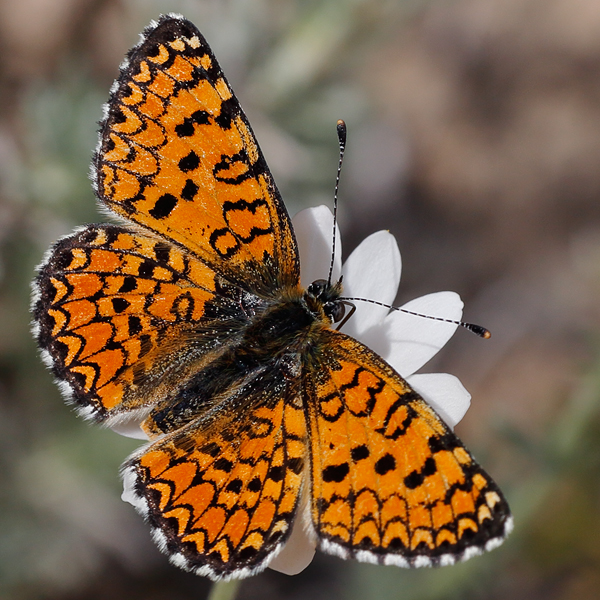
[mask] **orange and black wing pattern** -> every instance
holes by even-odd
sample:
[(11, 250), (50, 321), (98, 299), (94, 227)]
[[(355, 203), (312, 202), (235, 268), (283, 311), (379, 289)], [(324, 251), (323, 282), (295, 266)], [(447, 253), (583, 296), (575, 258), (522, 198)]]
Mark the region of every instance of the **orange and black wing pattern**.
[(244, 298), (251, 295), (236, 287), (229, 285), (197, 258), (174, 245), (153, 237), (112, 225), (91, 225), (57, 242), (36, 278), (33, 308), (36, 334), (46, 362), (53, 370), (65, 395), (78, 406), (84, 416), (102, 420), (135, 411), (138, 419), (160, 400), (174, 394), (191, 375), (208, 362), (216, 351), (249, 317), (243, 310)]
[(100, 202), (119, 215), (186, 249), (218, 273), (255, 291), (270, 294), (283, 285), (298, 285), (299, 269), (296, 244), (290, 220), (251, 128), (205, 39), (194, 25), (181, 17), (164, 16), (145, 30), (142, 41), (130, 51), (111, 93), (94, 162), (95, 187)]
[(244, 414), (230, 410), (200, 419), (150, 445), (126, 461), (123, 470), (125, 486), (124, 498), (132, 502), (151, 524), (155, 541), (175, 565), (213, 579), (245, 577), (261, 571), (287, 540), (302, 491), (307, 448), (305, 418), (294, 384), (282, 388), (281, 381), (271, 378), (265, 386), (257, 379), (237, 388), (225, 402), (227, 406), (244, 404)]
[(139, 426), (151, 441), (124, 464), (125, 497), (151, 522), (157, 543), (177, 566), (216, 579), (248, 576), (264, 569), (286, 543), (294, 521), (309, 516), (313, 537), (325, 552), (363, 561), (404, 566), (446, 565), (497, 546), (513, 523), (503, 494), (439, 417), (388, 364), (362, 344), (329, 328), (342, 285), (333, 282), (323, 293), (299, 287), (299, 258), (291, 223), (248, 122), (204, 38), (190, 21), (170, 14), (151, 25), (128, 55), (110, 95), (93, 165), (95, 190), (102, 205), (120, 218), (121, 225), (89, 225), (55, 243), (39, 269), (33, 293), (34, 334), (63, 391), (83, 415), (122, 431)]
[(328, 330), (323, 333), (318, 355), (312, 357), (304, 376), (311, 461), (311, 507), (312, 523), (322, 551), (366, 562), (404, 566), (434, 566), (451, 564), (498, 546), (513, 526), (508, 506), (498, 487), (474, 460), (461, 442), (436, 414), (387, 363), (362, 344), (339, 332)]
[(141, 43), (131, 51), (112, 90), (94, 161), (94, 182), (100, 203), (132, 224), (119, 226), (90, 225), (56, 244), (40, 268), (34, 287), (34, 330), (46, 362), (52, 367), (63, 393), (77, 404), (82, 415), (99, 420), (124, 418), (126, 412), (141, 418), (160, 400), (175, 394), (180, 384), (210, 360), (214, 348), (237, 331), (249, 317), (242, 297), (276, 297), (282, 289), (299, 287), (297, 248), (290, 221), (247, 120), (203, 37), (193, 25), (181, 17), (165, 16), (146, 30)]

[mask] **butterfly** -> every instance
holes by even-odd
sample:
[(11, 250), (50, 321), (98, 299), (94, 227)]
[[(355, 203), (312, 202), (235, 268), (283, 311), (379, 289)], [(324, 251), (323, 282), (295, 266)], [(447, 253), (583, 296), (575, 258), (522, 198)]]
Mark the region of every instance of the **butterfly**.
[(205, 39), (194, 25), (179, 15), (167, 15), (152, 23), (129, 54), (111, 91), (93, 163), (93, 182), (100, 204), (119, 219), (119, 224), (91, 224), (56, 242), (40, 267), (34, 286), (34, 331), (46, 362), (52, 368), (62, 391), (84, 417), (118, 429), (138, 422), (150, 441), (123, 464), (124, 487), (153, 529), (155, 540), (175, 565), (213, 579), (250, 576), (264, 569), (288, 541), (294, 522), (302, 520), (321, 550), (344, 558), (410, 567), (452, 564), (499, 545), (513, 524), (503, 493), (434, 410), (378, 354), (334, 327), (344, 314), (341, 282), (316, 281), (302, 289), (298, 250), (291, 222), (252, 130)]

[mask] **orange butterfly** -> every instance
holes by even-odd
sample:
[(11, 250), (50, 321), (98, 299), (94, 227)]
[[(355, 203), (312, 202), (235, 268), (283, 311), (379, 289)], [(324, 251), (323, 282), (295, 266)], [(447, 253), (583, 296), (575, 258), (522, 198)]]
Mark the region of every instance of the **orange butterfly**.
[(403, 566), (448, 565), (498, 545), (511, 528), (511, 516), (501, 492), (450, 429), (398, 373), (368, 347), (331, 327), (343, 316), (342, 285), (317, 279), (304, 290), (300, 284), (299, 254), (291, 222), (250, 127), (209, 46), (194, 25), (179, 16), (169, 14), (147, 28), (142, 41), (131, 50), (111, 93), (93, 165), (95, 190), (102, 204), (121, 219), (122, 225), (92, 224), (57, 242), (39, 271), (34, 298), (35, 335), (63, 390), (84, 416), (118, 429), (138, 422), (151, 442), (127, 460), (123, 468), (126, 493), (153, 528), (155, 540), (177, 566), (215, 579), (247, 576), (265, 569), (288, 541), (295, 521), (303, 525), (322, 550), (348, 559)]

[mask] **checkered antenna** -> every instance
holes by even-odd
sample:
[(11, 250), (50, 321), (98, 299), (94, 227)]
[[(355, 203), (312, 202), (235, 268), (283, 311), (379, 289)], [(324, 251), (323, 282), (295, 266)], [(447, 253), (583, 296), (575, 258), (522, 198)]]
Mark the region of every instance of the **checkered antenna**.
[(451, 319), (419, 313), (402, 308), (393, 306), (377, 301), (371, 299), (355, 297), (339, 297), (340, 301), (349, 303), (354, 302), (365, 302), (385, 307), (397, 311), (423, 318), (445, 322), (455, 324), (468, 330), (480, 337), (488, 340), (491, 336), (491, 332), (483, 326)]
[(334, 265), (336, 245), (336, 233), (337, 215), (338, 195), (339, 183), (346, 143), (347, 130), (345, 122), (341, 119), (337, 121), (337, 130), (340, 152), (334, 193), (333, 218), (332, 252), (328, 278), (327, 281), (329, 286), (331, 282)]

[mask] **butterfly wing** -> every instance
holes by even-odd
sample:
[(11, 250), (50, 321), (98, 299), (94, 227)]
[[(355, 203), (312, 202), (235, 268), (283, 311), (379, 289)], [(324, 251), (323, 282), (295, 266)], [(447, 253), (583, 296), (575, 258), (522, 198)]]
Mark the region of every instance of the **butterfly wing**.
[(40, 269), (34, 301), (35, 329), (47, 363), (51, 364), (65, 394), (76, 402), (84, 415), (102, 419), (126, 412), (141, 411), (142, 415), (193, 372), (210, 360), (217, 345), (234, 334), (250, 314), (243, 305), (243, 289), (255, 299), (275, 296), (281, 288), (299, 286), (298, 254), (290, 221), (249, 125), (204, 38), (193, 24), (180, 17), (166, 16), (146, 29), (142, 42), (131, 51), (112, 90), (94, 162), (95, 187), (101, 202), (120, 216), (142, 227), (134, 229), (92, 226), (58, 242)]
[(91, 225), (57, 242), (36, 278), (33, 308), (36, 334), (46, 362), (52, 367), (66, 395), (77, 404), (84, 415), (101, 420), (125, 413), (137, 412), (139, 418), (161, 399), (177, 390), (191, 375), (209, 361), (222, 345), (235, 338), (235, 334), (250, 318), (245, 302), (257, 301), (254, 296), (222, 281), (218, 275), (198, 259), (172, 244), (113, 225)]
[(279, 286), (299, 284), (297, 249), (289, 217), (249, 124), (206, 41), (194, 25), (181, 17), (165, 16), (146, 29), (140, 44), (131, 50), (111, 93), (95, 159), (95, 185), (100, 201), (112, 211), (187, 249), (215, 271), (230, 280), (239, 279), (246, 288), (271, 295)]
[(338, 332), (327, 329), (306, 373), (304, 387), (308, 412), (312, 486), (311, 501), (312, 522), (322, 550), (346, 558), (352, 557), (362, 561), (404, 566), (446, 565), (497, 546), (512, 527), (509, 508), (498, 487), (474, 460), (458, 438), (406, 382), (378, 356), (359, 342)]
[[(263, 376), (236, 387), (224, 403), (228, 408), (196, 421), (156, 442), (130, 458), (124, 466), (125, 496), (150, 522), (158, 545), (177, 566), (214, 579), (248, 576), (264, 569), (288, 538), (300, 495), (307, 446), (305, 416), (300, 403), (297, 382), (282, 383), (280, 378)], [(244, 406), (244, 419), (231, 406)]]

